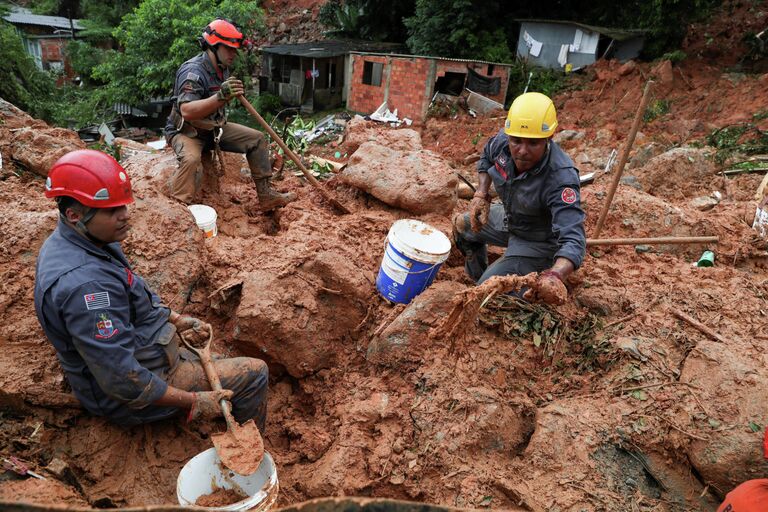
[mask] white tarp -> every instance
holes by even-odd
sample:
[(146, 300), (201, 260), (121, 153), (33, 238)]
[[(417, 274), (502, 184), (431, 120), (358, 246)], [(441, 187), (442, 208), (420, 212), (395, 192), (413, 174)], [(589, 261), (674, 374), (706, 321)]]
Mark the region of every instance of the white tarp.
[(569, 52), (572, 53), (594, 54), (596, 52), (599, 39), (599, 34), (595, 32), (585, 32), (579, 29), (576, 29), (573, 43), (569, 47)]

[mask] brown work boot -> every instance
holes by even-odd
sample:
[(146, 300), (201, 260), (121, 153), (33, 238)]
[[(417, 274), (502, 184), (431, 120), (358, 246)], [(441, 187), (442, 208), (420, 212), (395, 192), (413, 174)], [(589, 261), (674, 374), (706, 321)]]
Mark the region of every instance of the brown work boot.
[(296, 200), (296, 194), (292, 192), (286, 193), (281, 193), (276, 191), (271, 188), (269, 178), (261, 178), (256, 180), (255, 181), (261, 211), (269, 211), (284, 206), (293, 201)]

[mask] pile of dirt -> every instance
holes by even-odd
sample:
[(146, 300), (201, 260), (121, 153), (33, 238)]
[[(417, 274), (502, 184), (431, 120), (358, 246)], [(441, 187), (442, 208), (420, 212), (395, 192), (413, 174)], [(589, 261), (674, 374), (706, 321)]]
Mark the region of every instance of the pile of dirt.
[[(134, 185), (133, 229), (123, 248), (136, 269), (175, 310), (210, 320), (219, 334), (212, 349), (221, 355), (256, 355), (269, 363), (271, 376), (265, 448), (276, 460), (281, 488), (278, 506), (326, 496), (355, 495), (415, 500), (456, 507), (520, 510), (713, 510), (720, 498), (740, 481), (768, 474), (768, 464), (761, 457), (762, 432), (768, 420), (764, 397), (767, 330), (768, 252), (745, 218), (762, 175), (723, 178), (704, 137), (711, 129), (744, 119), (756, 122), (768, 98), (768, 77), (726, 72), (692, 54), (680, 63), (598, 63), (576, 78), (576, 87), (555, 98), (563, 133), (558, 138), (583, 172), (598, 171), (595, 182), (582, 188), (588, 234), (593, 232), (616, 169), (601, 174), (612, 150), (621, 152), (647, 77), (659, 79), (653, 101), (666, 101), (669, 111), (643, 123), (623, 181), (618, 187), (601, 238), (716, 235), (718, 244), (591, 246), (583, 266), (569, 281), (570, 301), (555, 308), (514, 307), (501, 300), (472, 296), (461, 258), (452, 254), (431, 288), (406, 307), (387, 303), (374, 289), (388, 229), (399, 218), (417, 218), (450, 235), (450, 215), (468, 208), (465, 199), (438, 213), (415, 214), (392, 206), (334, 176), (323, 184), (353, 213), (337, 216), (320, 193), (290, 174), (275, 186), (300, 198), (274, 214), (263, 215), (243, 156), (226, 154), (224, 174), (218, 177), (209, 161), (202, 202), (217, 209), (219, 236), (204, 240), (187, 209), (167, 197), (167, 181), (176, 164), (172, 153), (133, 145), (123, 160)], [(13, 145), (17, 133), (59, 133), (6, 104), (0, 104), (0, 151), (3, 155), (0, 233), (0, 304), (4, 321), (0, 327), (0, 454), (18, 456), (49, 480), (0, 480), (0, 500), (110, 507), (175, 503), (175, 480), (185, 461), (211, 445), (210, 434), (225, 429), (222, 421), (192, 426), (173, 420), (126, 430), (85, 414), (72, 397), (52, 349), (34, 318), (32, 298), (35, 254), (58, 220), (53, 204), (42, 196), (46, 160), (74, 139), (71, 132), (57, 139), (36, 136), (36, 145)], [(474, 165), (465, 163), (503, 123), (503, 116), (430, 119), (419, 133), (360, 121), (350, 121), (343, 148), (350, 154), (382, 140), (394, 152), (415, 142), (444, 161), (441, 176), (474, 175)], [(715, 267), (693, 266), (705, 248), (716, 252)], [(680, 311), (719, 334), (715, 340), (679, 316)], [(716, 16), (712, 30), (726, 30), (731, 19)]]

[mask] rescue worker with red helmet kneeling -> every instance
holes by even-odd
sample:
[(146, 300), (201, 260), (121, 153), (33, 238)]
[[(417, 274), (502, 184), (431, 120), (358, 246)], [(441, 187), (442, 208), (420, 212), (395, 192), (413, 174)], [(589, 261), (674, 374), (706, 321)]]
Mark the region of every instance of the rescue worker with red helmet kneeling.
[(203, 170), (201, 159), (203, 151), (214, 149), (215, 145), (225, 151), (245, 154), (257, 191), (260, 209), (266, 211), (281, 207), (296, 199), (295, 193), (279, 193), (271, 188), (270, 181), (272, 174), (267, 143), (263, 134), (257, 130), (239, 124), (227, 122), (226, 105), (234, 98), (244, 93), (243, 82), (230, 75), (230, 69), (244, 40), (242, 32), (232, 23), (223, 19), (216, 19), (207, 26), (199, 39), (202, 52), (181, 65), (176, 74), (174, 89), (174, 104), (165, 128), (166, 140), (176, 153), (180, 165), (171, 178), (171, 196), (188, 205), (198, 199), (202, 182)]
[(37, 317), (48, 339), (52, 343), (75, 396), (90, 413), (105, 417), (120, 425), (129, 426), (186, 414), (188, 420), (213, 418), (221, 415), (220, 398), (231, 400), (234, 418), (241, 423), (253, 418), (263, 433), (266, 416), (268, 369), (262, 360), (250, 358), (214, 360), (224, 390), (212, 392), (201, 365), (188, 350), (180, 349), (177, 331), (208, 337), (211, 327), (198, 319), (178, 314), (163, 304), (142, 278), (133, 272), (119, 244), (129, 234), (131, 217), (127, 206), (133, 202), (130, 179), (120, 164), (107, 154), (92, 150), (78, 150), (66, 154), (53, 165), (46, 181), (45, 196), (56, 200), (60, 216), (55, 230), (42, 246), (37, 261), (34, 300)]

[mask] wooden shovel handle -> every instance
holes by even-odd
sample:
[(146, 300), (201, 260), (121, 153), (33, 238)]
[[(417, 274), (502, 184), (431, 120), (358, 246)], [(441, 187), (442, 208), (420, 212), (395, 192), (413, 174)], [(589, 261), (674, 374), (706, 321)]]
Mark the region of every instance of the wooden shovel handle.
[(258, 122), (299, 168), (311, 185), (318, 189), (325, 199), (340, 211), (346, 214), (351, 212), (345, 207), (329, 193), (323, 187), (312, 174), (304, 165), (299, 156), (294, 153), (248, 101), (243, 94), (237, 97), (243, 106)]
[[(204, 371), (213, 391), (218, 391), (223, 389), (218, 375), (213, 364), (210, 352), (210, 347), (213, 337), (213, 333), (211, 329), (209, 338), (203, 347), (197, 347), (187, 340), (183, 333), (179, 333), (180, 338), (189, 349), (198, 356), (203, 367)], [(219, 403), (228, 427), (228, 429), (232, 429), (234, 424), (234, 419), (232, 416), (229, 404), (226, 400), (222, 399)]]

